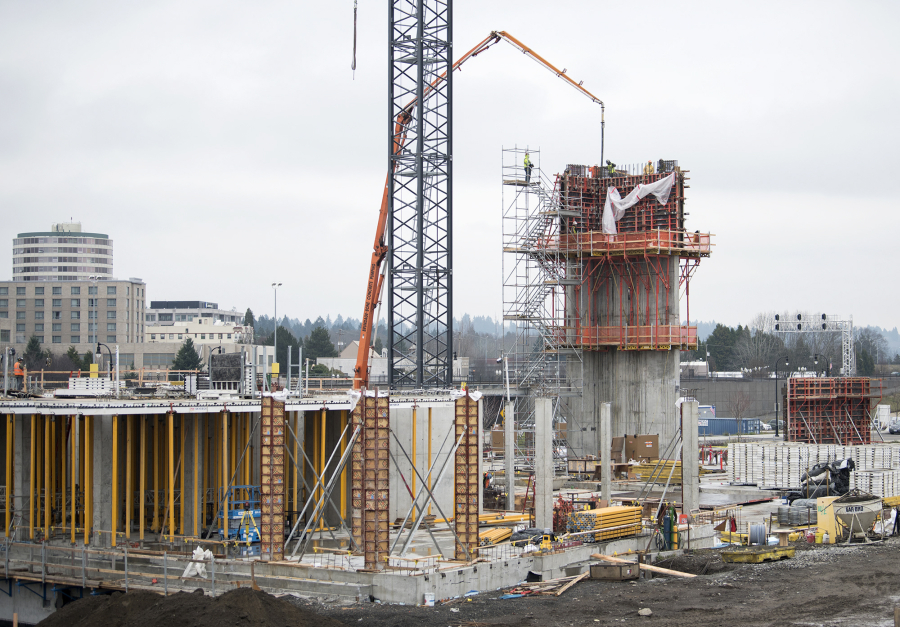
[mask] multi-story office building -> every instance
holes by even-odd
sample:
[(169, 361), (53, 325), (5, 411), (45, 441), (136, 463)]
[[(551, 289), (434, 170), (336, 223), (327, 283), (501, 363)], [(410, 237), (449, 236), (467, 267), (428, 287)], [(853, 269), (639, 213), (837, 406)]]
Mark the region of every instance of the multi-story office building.
[(113, 242), (107, 234), (81, 232), (81, 223), (59, 223), (53, 224), (50, 231), (20, 233), (13, 239), (12, 276), (14, 282), (72, 281), (87, 280), (92, 276), (110, 280), (113, 275)]
[(72, 344), (81, 352), (93, 349), (98, 341), (107, 344), (143, 343), (143, 323), (145, 307), (145, 284), (141, 279), (131, 278), (127, 280), (63, 281), (42, 280), (33, 282), (0, 281), (0, 319), (12, 320), (12, 344), (25, 344), (32, 335), (37, 336), (43, 346), (55, 352), (64, 352)]
[(235, 309), (229, 310), (220, 309), (218, 304), (205, 301), (151, 301), (150, 305), (145, 314), (145, 321), (147, 325), (168, 325), (193, 322), (202, 319), (214, 322), (219, 321), (226, 324), (239, 325), (243, 324), (244, 318), (244, 312), (240, 312)]

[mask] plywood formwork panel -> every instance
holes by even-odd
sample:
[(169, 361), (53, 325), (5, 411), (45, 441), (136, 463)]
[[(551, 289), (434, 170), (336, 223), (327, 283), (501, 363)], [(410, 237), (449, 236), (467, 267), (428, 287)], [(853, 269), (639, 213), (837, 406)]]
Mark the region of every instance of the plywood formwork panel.
[(479, 464), (478, 438), (479, 434), (478, 402), (467, 396), (456, 400), (455, 436), (457, 440), (462, 439), (455, 456), (455, 504), (454, 525), (459, 541), (456, 545), (455, 558), (469, 560), (473, 550), (477, 548), (479, 543), (478, 517), (479, 509), (479, 490), (480, 478), (478, 472)]
[(351, 454), (352, 532), (357, 543), (363, 550), (366, 570), (382, 570), (389, 551), (389, 398), (363, 395), (350, 417), (354, 429), (361, 425), (362, 429)]
[(285, 495), (284, 472), (285, 454), (284, 450), (285, 438), (284, 412), (285, 404), (267, 396), (262, 402), (261, 412), (260, 461), (260, 475), (261, 479), (260, 496), (260, 558), (265, 561), (277, 561), (283, 559), (284, 539), (284, 499)]
[(879, 395), (877, 391), (879, 387), (876, 381), (874, 397), (872, 379), (861, 377), (811, 378), (789, 378), (788, 383), (786, 439), (790, 441), (825, 444), (851, 445), (871, 443), (871, 418), (869, 412), (872, 405), (872, 398)]

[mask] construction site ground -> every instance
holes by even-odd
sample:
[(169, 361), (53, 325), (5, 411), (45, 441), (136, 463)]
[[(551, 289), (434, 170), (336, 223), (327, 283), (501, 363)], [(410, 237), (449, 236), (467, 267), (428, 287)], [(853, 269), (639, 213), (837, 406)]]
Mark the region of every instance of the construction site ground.
[[(759, 564), (724, 564), (720, 549), (696, 550), (689, 556), (679, 556), (657, 565), (699, 575), (691, 579), (658, 576), (633, 582), (581, 581), (559, 596), (542, 596), (500, 599), (504, 591), (487, 592), (429, 607), (364, 603), (346, 606), (330, 605), (299, 598), (291, 601), (350, 625), (397, 627), (430, 626), (441, 627), (454, 626), (481, 627), (512, 625), (523, 627), (554, 625), (616, 625), (638, 621), (674, 627), (695, 627), (729, 625), (893, 625), (894, 606), (900, 606), (900, 538), (889, 538), (884, 541), (865, 545), (814, 545), (795, 541), (796, 553), (793, 558)], [(637, 614), (643, 607), (653, 611), (649, 618)]]

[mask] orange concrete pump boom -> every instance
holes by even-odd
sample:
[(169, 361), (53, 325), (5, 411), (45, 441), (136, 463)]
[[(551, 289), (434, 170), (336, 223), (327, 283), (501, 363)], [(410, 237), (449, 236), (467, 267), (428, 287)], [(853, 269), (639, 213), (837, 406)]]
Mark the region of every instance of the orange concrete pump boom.
[[(370, 334), (373, 330), (373, 324), (377, 324), (375, 317), (380, 300), (385, 276), (382, 265), (389, 249), (384, 239), (389, 209), (389, 191), (392, 172), (389, 171), (386, 178), (369, 269), (364, 312), (362, 320), (356, 366), (354, 370), (354, 388), (368, 388), (369, 377)], [(476, 56), (503, 39), (539, 63), (601, 106), (601, 164), (603, 161), (603, 132), (605, 125), (604, 115), (605, 109), (603, 102), (584, 88), (580, 82), (576, 82), (566, 75), (566, 69), (559, 70), (518, 40), (504, 31), (493, 31), (490, 35), (470, 50), (453, 64), (452, 70), (456, 70), (469, 59)], [(418, 99), (412, 99), (396, 117), (395, 126), (393, 153), (398, 154), (407, 139), (406, 129), (413, 119), (412, 114), (418, 103)], [(423, 95), (424, 99), (430, 98), (440, 81), (446, 80), (446, 72), (425, 88)]]

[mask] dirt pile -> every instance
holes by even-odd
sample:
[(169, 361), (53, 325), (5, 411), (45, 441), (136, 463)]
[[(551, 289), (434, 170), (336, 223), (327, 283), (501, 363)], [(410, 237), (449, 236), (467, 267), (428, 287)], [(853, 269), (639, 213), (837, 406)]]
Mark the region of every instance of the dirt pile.
[(240, 588), (228, 592), (215, 599), (197, 592), (193, 593), (180, 592), (166, 597), (149, 592), (134, 592), (88, 597), (67, 605), (40, 623), (42, 627), (215, 627), (343, 627), (343, 623), (317, 614), (309, 609), (298, 607), (285, 600), (247, 588)]

